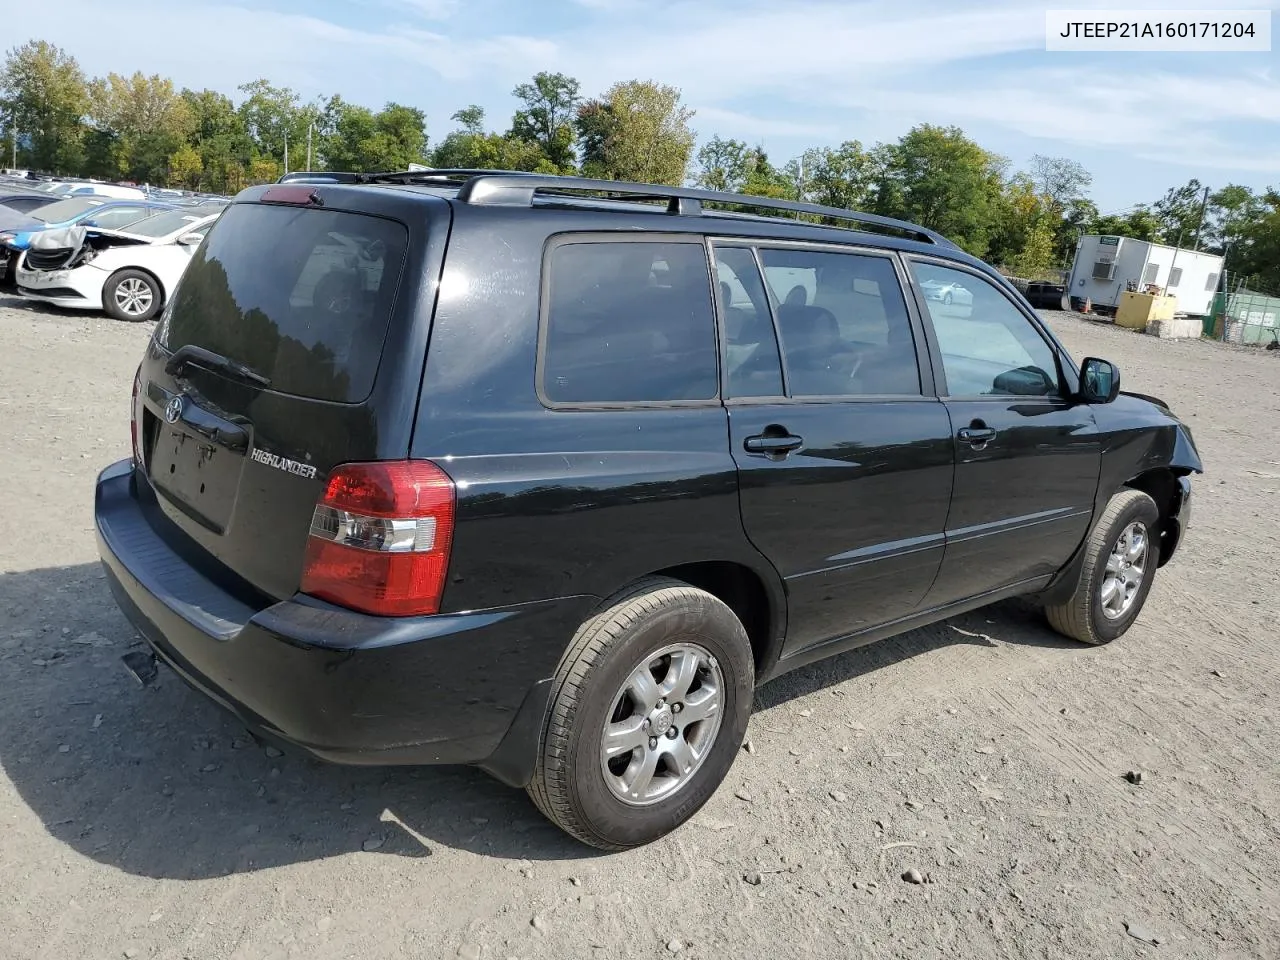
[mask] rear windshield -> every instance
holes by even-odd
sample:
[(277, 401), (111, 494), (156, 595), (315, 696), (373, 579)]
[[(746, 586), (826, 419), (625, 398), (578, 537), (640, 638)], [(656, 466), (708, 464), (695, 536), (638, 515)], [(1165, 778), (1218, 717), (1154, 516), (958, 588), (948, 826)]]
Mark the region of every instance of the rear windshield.
[(212, 228), (187, 269), (175, 295), (170, 314), (157, 337), (171, 352), (191, 343), (240, 362), (270, 380), (272, 390), (320, 400), (358, 402), (369, 396), (381, 354), (407, 243), (407, 230), (401, 223), (360, 214), (285, 206), (239, 204), (231, 206)]

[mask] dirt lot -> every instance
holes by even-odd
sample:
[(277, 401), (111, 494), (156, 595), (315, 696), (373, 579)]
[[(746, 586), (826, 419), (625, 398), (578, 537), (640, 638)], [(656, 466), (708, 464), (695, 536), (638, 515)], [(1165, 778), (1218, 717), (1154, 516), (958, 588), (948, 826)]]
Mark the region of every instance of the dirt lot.
[[(1210, 473), (1199, 481), (1192, 532), (1178, 559), (1161, 573), (1141, 620), (1122, 642), (1095, 650), (1064, 643), (1017, 604), (982, 611), (800, 671), (762, 690), (745, 750), (719, 794), (691, 824), (664, 842), (624, 855), (596, 856), (546, 825), (522, 795), (467, 769), (347, 770), (258, 749), (229, 718), (166, 673), (156, 689), (139, 689), (118, 661), (137, 642), (102, 581), (91, 532), (92, 479), (103, 464), (127, 454), (129, 382), (149, 329), (0, 301), (0, 444), (7, 477), (0, 506), (0, 924), (8, 958), (539, 957), (860, 957), (1232, 958), (1280, 956), (1280, 577), (1280, 354), (1156, 340), (1055, 314), (1051, 321), (1077, 355), (1100, 354), (1121, 364), (1126, 386), (1164, 397), (1191, 423)], [(911, 868), (933, 879), (917, 887), (898, 878)]]

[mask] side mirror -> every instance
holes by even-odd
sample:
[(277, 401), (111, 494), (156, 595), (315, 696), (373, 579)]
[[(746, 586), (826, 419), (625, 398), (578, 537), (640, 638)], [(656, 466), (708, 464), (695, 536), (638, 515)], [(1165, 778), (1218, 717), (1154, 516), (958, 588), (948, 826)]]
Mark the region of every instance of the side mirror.
[(186, 246), (197, 246), (204, 240), (204, 235), (200, 233), (190, 233), (179, 236), (177, 240), (178, 244)]
[(1115, 400), (1120, 390), (1120, 371), (1116, 365), (1106, 360), (1090, 357), (1082, 362), (1080, 374), (1080, 396), (1087, 403), (1109, 403)]

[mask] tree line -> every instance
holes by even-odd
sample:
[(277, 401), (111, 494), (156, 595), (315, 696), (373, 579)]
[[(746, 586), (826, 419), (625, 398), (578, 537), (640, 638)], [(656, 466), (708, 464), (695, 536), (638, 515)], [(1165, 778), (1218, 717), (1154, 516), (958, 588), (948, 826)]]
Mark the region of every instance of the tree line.
[(451, 115), (452, 128), (433, 144), (428, 137), (425, 112), (392, 101), (375, 110), (335, 95), (306, 101), (295, 91), (261, 79), (240, 86), (238, 102), (218, 91), (179, 89), (168, 78), (136, 72), (89, 79), (73, 56), (42, 40), (9, 50), (0, 72), (1, 158), (11, 157), (16, 137), (18, 165), (52, 173), (144, 182), (225, 194), (279, 177), (286, 169), (402, 171), (411, 165), (546, 172), (677, 185), (690, 182), (712, 189), (811, 202), (909, 220), (941, 232), (968, 251), (1017, 275), (1036, 278), (1069, 264), (1081, 233), (1108, 233), (1228, 254), (1228, 268), (1257, 286), (1280, 291), (1280, 192), (1230, 184), (1206, 191), (1197, 179), (1170, 189), (1156, 201), (1104, 214), (1088, 196), (1093, 177), (1070, 158), (1035, 156), (1025, 171), (980, 146), (958, 128), (920, 124), (895, 142), (866, 145), (857, 140), (807, 150), (779, 164), (759, 145), (715, 136), (698, 148), (693, 115), (677, 88), (650, 80), (620, 81), (595, 97), (585, 95), (576, 79), (544, 71), (511, 91), (516, 107), (505, 130), (490, 127), (484, 109), (472, 104)]

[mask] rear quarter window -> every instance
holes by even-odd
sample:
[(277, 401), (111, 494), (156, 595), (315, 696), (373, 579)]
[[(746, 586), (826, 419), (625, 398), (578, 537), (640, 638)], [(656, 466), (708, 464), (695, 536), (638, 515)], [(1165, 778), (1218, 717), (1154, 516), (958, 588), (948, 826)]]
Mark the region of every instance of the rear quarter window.
[(234, 204), (213, 226), (185, 272), (157, 338), (171, 352), (191, 343), (236, 360), (270, 379), (272, 390), (308, 398), (344, 402), (360, 402), (370, 394), (380, 360), (408, 241), (407, 229), (399, 222), (355, 213), (272, 205)]
[(704, 245), (693, 241), (596, 242), (576, 240), (558, 243), (550, 249), (546, 265), (540, 390), (550, 404), (582, 404), (704, 401), (718, 397), (717, 349), (709, 271)]

